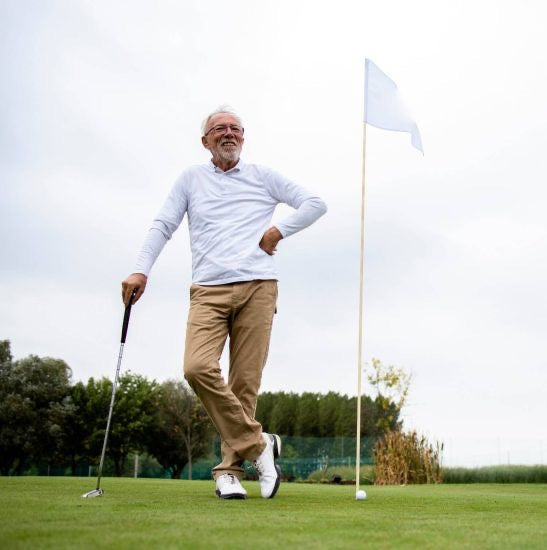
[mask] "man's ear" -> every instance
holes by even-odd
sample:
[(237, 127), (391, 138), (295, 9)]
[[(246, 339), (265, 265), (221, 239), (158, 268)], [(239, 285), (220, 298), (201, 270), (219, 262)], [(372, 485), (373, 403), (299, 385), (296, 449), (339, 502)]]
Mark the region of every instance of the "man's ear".
[(201, 138), (202, 144), (205, 148), (209, 150), (210, 148), (209, 144), (208, 143), (207, 136), (202, 136)]

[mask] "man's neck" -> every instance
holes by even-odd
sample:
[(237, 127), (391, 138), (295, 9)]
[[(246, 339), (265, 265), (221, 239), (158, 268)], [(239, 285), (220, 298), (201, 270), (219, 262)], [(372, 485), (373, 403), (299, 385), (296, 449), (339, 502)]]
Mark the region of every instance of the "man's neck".
[(226, 172), (231, 169), (235, 167), (238, 163), (239, 162), (239, 158), (234, 161), (227, 161), (223, 159), (213, 158), (212, 161), (214, 165), (224, 172)]

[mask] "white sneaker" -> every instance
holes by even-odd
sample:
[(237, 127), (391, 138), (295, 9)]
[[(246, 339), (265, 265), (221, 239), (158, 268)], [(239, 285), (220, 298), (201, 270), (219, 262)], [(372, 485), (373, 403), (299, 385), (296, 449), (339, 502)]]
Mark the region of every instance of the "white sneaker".
[(238, 478), (231, 474), (223, 474), (216, 478), (216, 493), (219, 498), (224, 499), (245, 499), (247, 496), (247, 492), (242, 486)]
[(261, 490), (261, 496), (264, 498), (273, 498), (279, 487), (281, 479), (281, 469), (275, 464), (275, 460), (281, 455), (281, 441), (279, 435), (263, 433), (263, 437), (266, 443), (266, 447), (260, 456), (255, 460), (254, 465), (258, 473)]

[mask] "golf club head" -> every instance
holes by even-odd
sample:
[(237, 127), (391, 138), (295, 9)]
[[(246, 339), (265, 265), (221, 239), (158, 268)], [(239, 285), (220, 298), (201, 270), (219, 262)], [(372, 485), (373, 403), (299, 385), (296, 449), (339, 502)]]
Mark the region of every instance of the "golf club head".
[(86, 493), (82, 495), (82, 498), (93, 498), (102, 496), (104, 493), (103, 489), (102, 489), (98, 488), (100, 489), (95, 489)]

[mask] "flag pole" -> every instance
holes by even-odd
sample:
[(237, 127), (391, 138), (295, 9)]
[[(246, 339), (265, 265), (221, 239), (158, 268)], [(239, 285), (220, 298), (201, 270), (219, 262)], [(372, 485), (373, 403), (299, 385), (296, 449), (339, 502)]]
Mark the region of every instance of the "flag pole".
[(366, 158), (366, 122), (363, 122), (363, 142), (362, 165), (361, 215), (360, 254), (359, 304), (358, 340), (357, 391), (357, 415), (356, 438), (356, 491), (358, 491), (360, 486), (360, 457), (361, 443), (360, 439), (361, 429), (361, 393), (362, 383), (363, 329), (363, 308), (364, 264), (365, 209), (365, 180)]
[[(369, 59), (365, 59), (364, 106), (363, 133), (362, 178), (361, 216), (360, 270), (358, 356), (357, 398), (356, 469), (356, 492), (360, 486), (361, 412), (361, 394), (363, 363), (363, 307), (365, 224), (365, 182), (366, 160), (366, 128), (368, 123), (374, 126), (388, 130), (410, 132), (412, 137), (412, 145), (423, 152), (420, 134), (416, 123), (407, 116), (396, 85), (390, 78), (386, 75)], [(372, 91), (369, 99), (369, 87)]]

